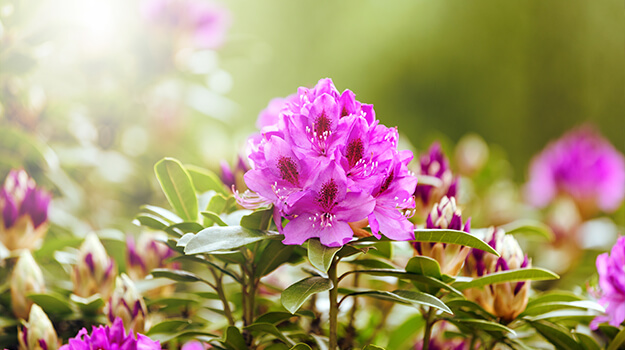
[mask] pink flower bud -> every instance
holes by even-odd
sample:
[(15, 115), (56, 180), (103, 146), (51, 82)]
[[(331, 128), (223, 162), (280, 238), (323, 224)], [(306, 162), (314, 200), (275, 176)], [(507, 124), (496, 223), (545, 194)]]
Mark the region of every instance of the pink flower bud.
[(18, 332), (19, 350), (55, 350), (58, 348), (59, 344), (56, 332), (50, 320), (46, 314), (37, 304), (33, 304), (30, 310), (28, 321), (25, 323), (23, 328), (18, 328)]
[(145, 319), (147, 315), (147, 308), (142, 296), (140, 295), (131, 279), (126, 274), (122, 274), (116, 281), (115, 289), (105, 309), (109, 320), (112, 325), (116, 318), (122, 319), (126, 331), (134, 330), (135, 332), (140, 333), (144, 332)]
[(45, 292), (45, 284), (42, 272), (40, 268), (37, 264), (28, 250), (24, 250), (21, 254), (12, 274), (11, 279), (11, 286), (10, 286), (12, 310), (16, 317), (26, 319), (33, 304), (26, 296), (31, 293), (41, 293)]
[(114, 283), (117, 271), (114, 261), (108, 256), (106, 251), (95, 233), (88, 234), (80, 248), (77, 263), (74, 267), (71, 277), (74, 285), (74, 294), (86, 298), (99, 293), (103, 300), (107, 300), (110, 296), (114, 287)]

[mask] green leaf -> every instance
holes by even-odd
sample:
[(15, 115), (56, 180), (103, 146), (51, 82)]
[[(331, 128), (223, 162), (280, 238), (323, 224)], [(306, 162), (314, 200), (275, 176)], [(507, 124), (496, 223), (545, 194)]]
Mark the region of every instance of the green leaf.
[(395, 269), (395, 266), (383, 261), (375, 259), (356, 259), (348, 262), (353, 265), (360, 266), (373, 269)]
[(218, 225), (224, 227), (222, 226), (227, 226), (227, 225), (219, 215), (213, 212), (207, 211), (202, 211), (201, 213), (204, 217), (209, 219), (211, 220)]
[(172, 158), (165, 158), (155, 164), (155, 170), (157, 178), (170, 204), (178, 214), (185, 221), (197, 221), (198, 215), (198, 203), (193, 184), (190, 176), (179, 161)]
[(371, 345), (371, 344), (366, 346), (362, 349), (365, 350), (386, 350), (382, 347), (377, 346), (375, 345)]
[(161, 322), (151, 327), (150, 328), (146, 335), (151, 336), (158, 333), (173, 334), (177, 333), (183, 330), (192, 323), (187, 319), (168, 319)]
[(312, 348), (306, 344), (304, 343), (298, 343), (289, 350), (312, 350)]
[(102, 299), (99, 294), (95, 294), (86, 299), (74, 294), (70, 294), (70, 300), (75, 303), (83, 314), (93, 315), (98, 313), (105, 304), (105, 303)]
[(168, 233), (175, 235), (178, 237), (180, 237), (188, 233), (196, 233), (202, 230), (204, 227), (196, 222), (180, 222), (182, 223), (177, 223), (169, 226), (162, 230)]
[(366, 296), (376, 298), (378, 299), (391, 301), (406, 305), (411, 305), (419, 308), (422, 306), (427, 306), (436, 308), (451, 314), (453, 314), (451, 310), (439, 299), (431, 295), (424, 293), (415, 291), (399, 290), (393, 292), (372, 290), (373, 291), (360, 291), (347, 294), (346, 296)]
[[(387, 349), (404, 349), (413, 348), (414, 344), (414, 334), (421, 330), (425, 324), (425, 322), (421, 314), (417, 313), (417, 314), (409, 318), (391, 332), (389, 336), (389, 341), (387, 345)], [(411, 346), (408, 346), (409, 342)]]
[(240, 277), (236, 273), (209, 260), (200, 255), (182, 255), (171, 260), (175, 261), (180, 260), (185, 260), (203, 264), (210, 266), (214, 268), (231, 277), (236, 281), (240, 281)]
[(495, 251), (492, 247), (478, 238), (470, 234), (463, 231), (447, 229), (417, 229), (414, 231), (415, 235), (415, 241), (420, 242), (437, 242), (462, 245), (482, 250), (493, 254), (499, 257), (499, 253)]
[(547, 303), (552, 302), (557, 302), (580, 301), (584, 299), (582, 297), (572, 292), (566, 291), (551, 291), (546, 293), (542, 294), (531, 299), (528, 303), (527, 308), (529, 308), (539, 304)]
[(442, 276), (439, 263), (435, 260), (429, 257), (423, 256), (415, 256), (409, 260), (406, 266), (406, 271), (409, 272), (432, 277), (439, 279), (442, 279)]
[(537, 235), (542, 237), (552, 242), (554, 238), (554, 234), (550, 227), (543, 223), (538, 221), (532, 220), (522, 219), (524, 220), (519, 220), (506, 224), (500, 227), (508, 234), (528, 234)]
[(183, 219), (174, 213), (166, 209), (157, 206), (149, 205), (142, 205), (141, 208), (142, 213), (151, 215), (159, 217), (163, 220), (167, 221), (169, 226), (170, 225), (177, 223), (183, 222)]
[(284, 237), (276, 232), (255, 230), (244, 228), (240, 226), (228, 226), (224, 227), (217, 226), (207, 228), (197, 233), (186, 243), (185, 250), (185, 254), (191, 254), (210, 253), (216, 251), (223, 251), (238, 248), (253, 243), (268, 239), (280, 239)]
[(530, 325), (534, 328), (547, 340), (554, 345), (557, 349), (574, 350), (584, 350), (582, 346), (576, 342), (576, 341), (568, 332), (553, 324), (545, 322), (530, 322)]
[(464, 309), (469, 309), (473, 313), (482, 317), (486, 319), (490, 319), (492, 320), (496, 318), (496, 317), (487, 311), (480, 305), (472, 301), (464, 299), (454, 299), (446, 301), (446, 304), (455, 312), (453, 313), (457, 313), (468, 312)]
[(27, 297), (42, 308), (46, 314), (50, 316), (63, 315), (70, 314), (72, 310), (67, 299), (53, 294), (38, 294), (27, 294)]
[(317, 293), (328, 291), (333, 288), (333, 284), (329, 279), (316, 276), (308, 277), (293, 284), (283, 291), (281, 297), (281, 303), (287, 310), (293, 314), (297, 311), (310, 296)]
[(270, 323), (255, 323), (243, 328), (246, 330), (253, 332), (259, 332), (271, 334), (277, 338), (290, 346), (294, 346), (296, 344), (292, 340), (285, 336), (281, 331), (276, 328), (276, 326)]
[(240, 226), (252, 229), (267, 230), (272, 222), (274, 208), (267, 209), (257, 210), (252, 213), (248, 215), (243, 216), (240, 222)]
[(193, 298), (185, 297), (167, 297), (163, 298), (152, 299), (146, 303), (148, 307), (153, 305), (155, 306), (159, 306), (162, 308), (175, 308), (188, 307), (192, 305), (195, 305), (199, 303), (199, 301)]
[(212, 212), (218, 214), (222, 213), (226, 209), (227, 197), (221, 194), (214, 194), (216, 195), (212, 196), (206, 208), (206, 211)]
[(458, 289), (463, 290), (470, 288), (482, 287), (482, 286), (507, 282), (535, 280), (544, 280), (559, 279), (558, 275), (548, 270), (540, 268), (525, 268), (513, 270), (503, 271), (490, 274), (477, 278), (476, 278), (469, 282), (457, 282), (453, 285)]
[(190, 272), (182, 270), (178, 270), (161, 268), (158, 268), (151, 271), (152, 276), (156, 278), (167, 278), (175, 281), (182, 282), (201, 282), (208, 283), (207, 281), (201, 278)]
[(319, 239), (315, 238), (308, 239), (308, 257), (310, 262), (314, 267), (326, 274), (329, 269), (337, 252), (342, 248), (340, 247), (327, 247), (320, 243)]
[(291, 313), (289, 312), (268, 312), (258, 317), (254, 322), (255, 323), (264, 323), (277, 324), (290, 319), (291, 318), (295, 316)]
[(226, 331), (225, 337), (223, 341), (226, 344), (230, 346), (236, 350), (247, 350), (248, 348), (242, 335), (239, 329), (233, 326), (229, 326)]
[(201, 193), (206, 192), (212, 190), (218, 193), (228, 196), (229, 194), (225, 186), (221, 180), (218, 175), (211, 171), (203, 168), (192, 165), (184, 165), (191, 178), (194, 186), (197, 191)]
[(588, 310), (594, 310), (602, 313), (606, 311), (602, 306), (595, 302), (587, 300), (581, 300), (583, 301), (555, 302), (547, 302), (533, 305), (526, 308), (522, 315), (528, 315), (530, 316), (537, 315), (561, 309), (567, 309), (572, 308)]
[(285, 245), (281, 242), (276, 240), (270, 240), (261, 252), (256, 254), (255, 260), (256, 268), (254, 272), (256, 277), (262, 277), (270, 273), (284, 263), (291, 260), (297, 247), (293, 245)]
[[(582, 345), (584, 346), (585, 350), (600, 350), (601, 348), (595, 339), (591, 336), (586, 334), (573, 331), (573, 333), (577, 338)], [(618, 349), (618, 347), (614, 349), (614, 350)]]
[(607, 350), (615, 350), (619, 349), (621, 345), (625, 343), (625, 329), (623, 329), (614, 337), (610, 343), (607, 348)]
[(169, 222), (162, 219), (161, 217), (147, 213), (143, 213), (136, 216), (134, 223), (138, 225), (143, 226), (157, 230), (165, 230), (169, 226)]
[(464, 295), (460, 291), (453, 287), (441, 281), (434, 278), (413, 273), (397, 269), (370, 269), (366, 270), (352, 270), (348, 271), (341, 276), (341, 278), (349, 274), (356, 273), (360, 273), (377, 276), (384, 276), (395, 277), (399, 279), (409, 280), (409, 281), (421, 283), (441, 289), (445, 289), (458, 296), (464, 298)]
[(514, 337), (516, 337), (516, 332), (509, 328), (496, 322), (489, 321), (485, 320), (475, 319), (466, 319), (450, 318), (446, 320), (452, 323), (459, 323), (470, 327), (474, 329), (482, 330), (487, 331), (493, 331), (507, 333), (511, 334)]

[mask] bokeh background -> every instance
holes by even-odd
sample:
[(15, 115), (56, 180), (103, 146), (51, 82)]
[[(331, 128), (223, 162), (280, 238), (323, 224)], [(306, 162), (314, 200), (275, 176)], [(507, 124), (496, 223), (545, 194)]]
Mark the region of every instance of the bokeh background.
[[(388, 126), (398, 125), (402, 140), (422, 152), (437, 138), (449, 154), (460, 137), (472, 132), (481, 135), (493, 151), (508, 162), (506, 174), (520, 186), (526, 179), (529, 160), (550, 141), (575, 126), (590, 123), (621, 151), (625, 153), (625, 65), (625, 14), (623, 1), (434, 1), (298, 1), (286, 0), (205, 2), (223, 13), (215, 21), (217, 39), (207, 46), (192, 42), (182, 13), (170, 8), (155, 18), (147, 17), (141, 1), (121, 0), (1, 0), (0, 5), (0, 171), (3, 176), (13, 167), (24, 167), (56, 196), (52, 218), (61, 227), (82, 233), (94, 228), (115, 227), (126, 229), (141, 204), (164, 202), (152, 171), (153, 164), (165, 155), (217, 171), (221, 159), (233, 164), (248, 135), (254, 132), (256, 117), (272, 98), (292, 94), (300, 86), (311, 86), (324, 77), (332, 78), (339, 90), (350, 88), (361, 102), (374, 104), (378, 118)], [(622, 225), (625, 221), (622, 209), (614, 218)]]

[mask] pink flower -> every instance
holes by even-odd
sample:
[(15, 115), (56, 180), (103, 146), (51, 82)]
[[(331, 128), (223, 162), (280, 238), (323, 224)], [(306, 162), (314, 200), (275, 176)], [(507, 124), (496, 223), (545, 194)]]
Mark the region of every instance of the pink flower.
[(91, 334), (88, 333), (86, 328), (81, 329), (75, 337), (70, 339), (68, 344), (61, 346), (59, 350), (82, 350), (89, 349), (112, 350), (161, 350), (160, 343), (151, 339), (145, 335), (137, 333), (136, 338), (132, 332), (126, 334), (122, 320), (118, 317), (114, 322), (112, 326), (93, 326)]
[(606, 310), (607, 315), (599, 316), (595, 318), (591, 324), (591, 329), (597, 329), (600, 323), (606, 322), (615, 327), (619, 327), (621, 323), (625, 320), (625, 272), (623, 268), (625, 265), (625, 237), (620, 237), (612, 248), (610, 254), (606, 253), (599, 255), (596, 261), (596, 265), (599, 276), (600, 297), (599, 302)]
[(591, 128), (586, 126), (570, 131), (557, 141), (551, 143), (538, 155), (533, 159), (530, 168), (530, 178), (526, 188), (527, 200), (536, 207), (544, 207), (553, 201), (557, 195), (562, 194), (569, 196), (576, 202), (582, 214), (586, 217), (591, 216), (599, 209), (605, 212), (613, 212), (620, 206), (625, 195), (625, 158), (605, 139), (598, 133)]

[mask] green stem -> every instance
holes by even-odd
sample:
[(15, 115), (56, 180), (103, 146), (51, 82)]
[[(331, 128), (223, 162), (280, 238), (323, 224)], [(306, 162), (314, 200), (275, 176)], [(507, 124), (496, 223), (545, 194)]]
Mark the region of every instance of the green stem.
[(330, 320), (329, 331), (329, 350), (336, 350), (338, 343), (337, 331), (338, 325), (338, 282), (337, 269), (338, 259), (334, 259), (328, 271), (328, 276), (330, 280), (333, 284), (333, 288), (329, 292), (330, 305), (329, 316)]
[(426, 321), (424, 331), (423, 345), (422, 349), (424, 350), (428, 350), (431, 337), (432, 328), (435, 322), (434, 318), (436, 313), (435, 309), (429, 306), (428, 310), (424, 316), (425, 316)]
[(236, 323), (233, 316), (223, 289), (223, 284), (222, 282), (223, 274), (221, 273), (218, 275), (214, 269), (210, 268), (215, 280), (215, 284), (214, 288), (218, 295), (223, 305), (225, 315), (228, 321), (230, 326), (232, 326)]

